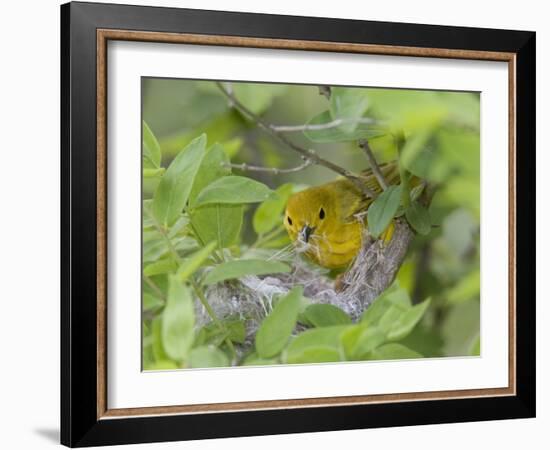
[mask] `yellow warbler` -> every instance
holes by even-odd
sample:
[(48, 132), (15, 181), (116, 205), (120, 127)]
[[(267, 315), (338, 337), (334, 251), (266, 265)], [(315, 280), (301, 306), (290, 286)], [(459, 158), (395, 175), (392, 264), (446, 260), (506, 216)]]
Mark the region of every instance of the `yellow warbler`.
[[(367, 198), (348, 178), (340, 178), (334, 181), (318, 186), (309, 188), (294, 194), (288, 199), (284, 220), (284, 224), (291, 239), (296, 245), (301, 247), (306, 256), (319, 265), (331, 269), (345, 268), (352, 262), (362, 245), (363, 230), (367, 227), (366, 211), (373, 199)], [(379, 166), (388, 185), (397, 185), (400, 181), (398, 165), (394, 162)], [(370, 169), (362, 173), (362, 179), (369, 188), (376, 192), (381, 192), (381, 187)], [(393, 233), (393, 221), (382, 236), (385, 242), (390, 240)]]

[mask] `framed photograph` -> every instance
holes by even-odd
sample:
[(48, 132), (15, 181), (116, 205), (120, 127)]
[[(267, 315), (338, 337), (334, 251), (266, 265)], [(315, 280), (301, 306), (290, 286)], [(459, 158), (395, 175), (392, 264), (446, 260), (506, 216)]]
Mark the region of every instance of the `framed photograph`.
[(535, 416), (535, 33), (531, 32), (70, 2), (61, 7), (62, 112), (62, 190), (61, 442), (70, 447), (531, 417)]

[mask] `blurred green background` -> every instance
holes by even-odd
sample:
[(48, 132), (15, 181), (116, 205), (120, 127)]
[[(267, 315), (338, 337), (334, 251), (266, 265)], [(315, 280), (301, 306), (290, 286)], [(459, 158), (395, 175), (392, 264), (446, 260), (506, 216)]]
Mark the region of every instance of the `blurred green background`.
[[(405, 343), (426, 357), (469, 355), (479, 355), (480, 303), (479, 241), (480, 199), (480, 149), (479, 132), (480, 110), (478, 93), (427, 91), (396, 89), (358, 88), (349, 90), (364, 107), (363, 115), (381, 121), (387, 128), (403, 130), (406, 138), (401, 160), (409, 170), (437, 187), (430, 208), (432, 231), (426, 236), (417, 235), (398, 274), (399, 285), (406, 289), (415, 304), (431, 296), (431, 305), (420, 323), (405, 339)], [(162, 166), (167, 167), (177, 153), (202, 133), (206, 133), (209, 145), (220, 143), (232, 162), (279, 168), (292, 167), (302, 163), (297, 154), (233, 109), (213, 81), (143, 78), (142, 83), (143, 119), (154, 133), (162, 149)], [(285, 85), (251, 83), (231, 83), (234, 94), (241, 102), (267, 122), (277, 125), (298, 125), (307, 123), (327, 109), (328, 101), (319, 91), (319, 86)], [(301, 132), (288, 133), (288, 137), (305, 148), (314, 148), (319, 155), (353, 171), (369, 167), (355, 141), (335, 142), (309, 138)], [(336, 174), (320, 166), (312, 166), (303, 171), (287, 174), (232, 171), (262, 182), (274, 189), (287, 182), (299, 185), (318, 185), (335, 178)], [(385, 135), (368, 140), (379, 163), (395, 160), (398, 156), (392, 135)], [(241, 237), (244, 245), (255, 240), (251, 224), (254, 208), (247, 208)], [(158, 183), (158, 178), (146, 177), (143, 186), (143, 199), (151, 198)]]

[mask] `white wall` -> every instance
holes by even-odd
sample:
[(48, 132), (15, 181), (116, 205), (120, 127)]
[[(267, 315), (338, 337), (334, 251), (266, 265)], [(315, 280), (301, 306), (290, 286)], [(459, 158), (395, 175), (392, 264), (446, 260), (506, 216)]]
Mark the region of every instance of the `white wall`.
[[(0, 447), (11, 449), (26, 448), (39, 449), (55, 445), (58, 438), (59, 396), (59, 331), (59, 271), (58, 267), (59, 241), (59, 21), (58, 0), (7, 1), (2, 6), (0, 91), (1, 211), (0, 254), (2, 263), (0, 297), (3, 316), (0, 322), (0, 412), (1, 418)], [(548, 152), (550, 142), (544, 126), (548, 123), (550, 30), (543, 2), (532, 0), (500, 3), (465, 0), (458, 2), (396, 0), (384, 2), (364, 2), (341, 0), (335, 2), (284, 0), (265, 2), (246, 0), (141, 1), (134, 0), (129, 3), (361, 19), (533, 30), (537, 31), (538, 127), (538, 229), (545, 231), (550, 215), (542, 208), (549, 203), (542, 198), (550, 192), (543, 178), (544, 168), (550, 165)], [(223, 445), (225, 449), (288, 448), (308, 447), (329, 448), (345, 445), (358, 445), (362, 448), (390, 448), (455, 449), (492, 447), (502, 450), (521, 447), (542, 448), (548, 445), (548, 428), (550, 424), (550, 390), (546, 381), (550, 374), (548, 350), (543, 344), (550, 342), (548, 294), (540, 284), (538, 290), (538, 419), (324, 433), (167, 444), (143, 445), (138, 448), (216, 449)], [(538, 233), (537, 276), (541, 281), (550, 268), (545, 254), (550, 251), (548, 233)], [(525, 297), (522, 301), (536, 301)]]

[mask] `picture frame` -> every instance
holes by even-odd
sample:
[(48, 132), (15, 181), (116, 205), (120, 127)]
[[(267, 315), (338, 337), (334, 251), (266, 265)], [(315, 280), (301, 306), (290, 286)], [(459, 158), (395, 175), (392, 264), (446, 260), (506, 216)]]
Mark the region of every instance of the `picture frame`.
[[(535, 110), (535, 36), (533, 32), (319, 18), (72, 2), (61, 6), (61, 427), (61, 443), (72, 447), (275, 434), (535, 417)], [(473, 61), (499, 61), (508, 64), (508, 147), (500, 157), (508, 160), (508, 191), (501, 194), (508, 199), (508, 315), (508, 383), (506, 387), (379, 394), (210, 403), (199, 405), (151, 405), (141, 408), (110, 408), (108, 402), (108, 332), (107, 283), (109, 266), (107, 218), (109, 167), (107, 163), (108, 109), (108, 42), (147, 42), (169, 45), (187, 45), (292, 51), (296, 56), (309, 51), (340, 54), (357, 54)]]

